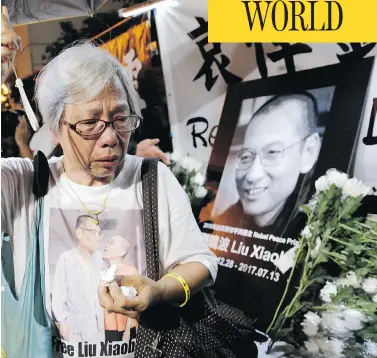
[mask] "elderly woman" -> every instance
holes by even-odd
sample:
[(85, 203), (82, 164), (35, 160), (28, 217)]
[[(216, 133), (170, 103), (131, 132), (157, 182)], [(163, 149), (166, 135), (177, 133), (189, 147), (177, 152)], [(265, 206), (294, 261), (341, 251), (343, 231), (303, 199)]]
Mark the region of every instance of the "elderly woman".
[[(217, 260), (208, 248), (192, 214), (188, 199), (175, 177), (163, 163), (158, 164), (159, 226), (159, 259), (164, 276), (156, 282), (146, 277), (146, 258), (143, 228), (143, 212), (141, 178), (141, 158), (125, 154), (131, 136), (140, 124), (140, 113), (137, 107), (132, 82), (119, 62), (107, 53), (86, 42), (65, 50), (48, 64), (40, 73), (36, 95), (40, 112), (63, 149), (64, 156), (49, 160), (50, 177), (48, 194), (45, 198), (44, 218), (46, 277), (46, 306), (51, 315), (51, 292), (58, 258), (65, 251), (69, 262), (66, 280), (69, 284), (66, 294), (71, 308), (59, 316), (59, 321), (52, 315), (58, 327), (64, 327), (64, 337), (85, 337), (85, 341), (74, 345), (76, 351), (86, 345), (90, 356), (100, 356), (104, 326), (98, 307), (125, 315), (133, 319), (153, 305), (162, 302), (181, 305), (187, 297), (181, 281), (187, 282), (192, 294), (214, 282), (217, 272)], [(30, 238), (34, 217), (35, 199), (32, 192), (33, 164), (30, 159), (10, 158), (2, 161), (1, 192), (2, 230), (10, 234), (14, 251), (16, 289), (20, 290), (31, 244), (25, 238)], [(100, 284), (99, 265), (106, 266), (98, 260), (98, 252), (105, 252), (104, 235), (96, 235), (99, 229), (105, 234), (117, 233), (127, 238), (130, 243), (129, 263), (135, 266), (140, 275), (133, 275), (131, 284), (139, 292), (135, 299), (128, 301), (114, 281), (109, 287)], [(79, 228), (80, 236), (74, 237), (76, 221), (80, 215), (92, 216), (93, 224), (87, 223)], [(78, 316), (86, 317), (80, 325), (69, 326)], [(129, 351), (114, 355), (118, 357), (130, 357)], [(92, 290), (98, 286), (98, 294)], [(165, 276), (172, 272), (177, 275)], [(73, 317), (75, 311), (80, 314)]]

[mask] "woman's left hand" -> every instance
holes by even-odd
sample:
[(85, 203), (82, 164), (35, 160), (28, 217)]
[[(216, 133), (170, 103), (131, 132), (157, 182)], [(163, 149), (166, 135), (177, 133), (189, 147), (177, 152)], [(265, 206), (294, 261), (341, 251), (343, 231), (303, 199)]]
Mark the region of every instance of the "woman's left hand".
[[(144, 276), (134, 275), (136, 276), (117, 276), (115, 281), (111, 283), (109, 287), (105, 287), (105, 282), (101, 281), (98, 288), (98, 293), (100, 305), (105, 309), (111, 312), (123, 314), (132, 319), (137, 319), (141, 313), (160, 301), (162, 296), (162, 289), (158, 283)], [(120, 285), (134, 287), (137, 292), (137, 296), (134, 298), (126, 298), (120, 290)]]

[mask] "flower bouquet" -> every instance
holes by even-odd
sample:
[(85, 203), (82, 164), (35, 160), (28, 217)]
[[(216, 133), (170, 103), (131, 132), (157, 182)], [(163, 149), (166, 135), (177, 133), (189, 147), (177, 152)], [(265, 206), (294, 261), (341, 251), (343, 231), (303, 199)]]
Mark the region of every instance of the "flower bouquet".
[(169, 163), (169, 167), (185, 191), (190, 201), (196, 219), (198, 220), (200, 211), (206, 205), (213, 199), (213, 195), (212, 191), (206, 189), (205, 186), (206, 177), (201, 173), (202, 164), (189, 156), (183, 156), (178, 153), (168, 153)]
[[(268, 332), (271, 338), (270, 350), (276, 341), (286, 341), (296, 348), (292, 353), (291, 357), (362, 358), (377, 357), (377, 223), (367, 218), (357, 218), (355, 214), (364, 196), (370, 193), (370, 189), (357, 180), (332, 169), (316, 181), (316, 193), (310, 202), (301, 208), (307, 216), (307, 224), (300, 236), (300, 244), (296, 251), (295, 264), (290, 275), (285, 292)], [(294, 297), (283, 310), (283, 303), (289, 288), (294, 272), (300, 270), (300, 281)]]

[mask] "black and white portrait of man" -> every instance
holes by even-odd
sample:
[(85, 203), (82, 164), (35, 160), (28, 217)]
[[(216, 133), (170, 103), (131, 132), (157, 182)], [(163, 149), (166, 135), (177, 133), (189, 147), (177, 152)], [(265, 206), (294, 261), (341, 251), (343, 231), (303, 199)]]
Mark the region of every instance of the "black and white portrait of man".
[[(276, 235), (281, 235), (293, 208), (301, 201), (298, 191), (303, 188), (303, 184), (312, 173), (320, 152), (322, 135), (325, 129), (324, 123), (320, 123), (320, 118), (324, 118), (329, 111), (335, 87), (325, 87), (306, 92), (245, 100), (241, 110), (239, 124), (234, 137), (218, 192), (214, 208), (216, 223), (239, 226), (242, 222), (242, 227), (254, 228), (256, 230), (263, 228)], [(252, 107), (259, 104), (259, 108), (253, 114)]]
[[(347, 173), (351, 170), (371, 65), (371, 61), (363, 61), (359, 65), (353, 64), (351, 72), (348, 67), (332, 65), (287, 75), (280, 75), (265, 79), (243, 82), (233, 86), (229, 86), (207, 170), (207, 181), (215, 193), (213, 201), (202, 210), (200, 217), (202, 231), (206, 234), (209, 246), (219, 258), (219, 272), (214, 287), (217, 299), (240, 310), (255, 321), (254, 326), (259, 332), (267, 332), (279, 305), (294, 263), (295, 251), (299, 245), (300, 231), (304, 228), (306, 217), (300, 208), (312, 198), (315, 180), (332, 167)], [(299, 270), (295, 270), (286, 297), (287, 302), (293, 297)]]

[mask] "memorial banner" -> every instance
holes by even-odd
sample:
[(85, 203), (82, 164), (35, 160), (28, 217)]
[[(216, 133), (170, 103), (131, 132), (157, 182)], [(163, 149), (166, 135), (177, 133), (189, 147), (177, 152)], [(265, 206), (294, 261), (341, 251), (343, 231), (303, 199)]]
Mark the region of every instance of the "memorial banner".
[[(358, 178), (371, 187), (377, 187), (377, 129), (376, 123), (377, 69), (374, 59), (377, 49), (376, 43), (208, 43), (207, 3), (199, 0), (182, 0), (175, 6), (157, 10), (156, 20), (167, 94), (174, 152), (191, 156), (202, 163), (208, 179), (207, 184), (216, 194), (214, 200), (201, 210), (200, 226), (211, 249), (219, 258), (219, 273), (215, 288), (217, 297), (231, 306), (240, 308), (256, 321), (254, 326), (261, 332), (266, 332), (281, 298), (293, 265), (298, 235), (305, 225), (299, 210), (300, 205), (310, 200), (316, 179), (332, 167)], [(259, 346), (260, 357), (264, 357), (266, 341)], [(224, 27), (233, 32), (231, 24), (224, 23)], [(294, 291), (294, 283), (288, 299)]]

